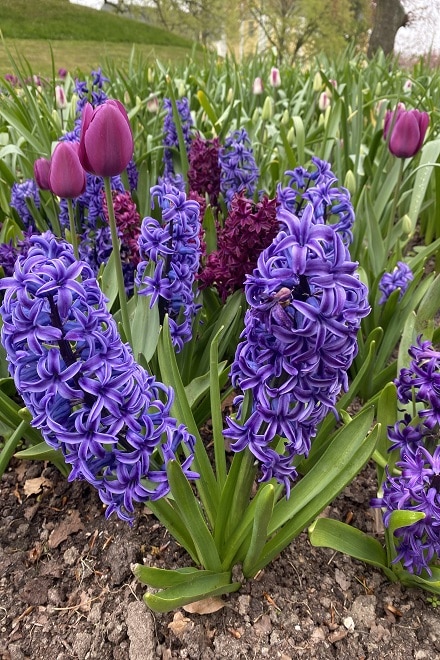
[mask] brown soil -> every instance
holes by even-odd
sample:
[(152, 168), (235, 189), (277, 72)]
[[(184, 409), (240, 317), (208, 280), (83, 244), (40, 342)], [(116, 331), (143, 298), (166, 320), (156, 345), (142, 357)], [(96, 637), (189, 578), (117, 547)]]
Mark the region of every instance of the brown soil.
[[(132, 529), (115, 518), (106, 522), (97, 494), (84, 483), (69, 484), (52, 466), (14, 461), (1, 481), (2, 521), (0, 532), (0, 652), (2, 660), (72, 660), (147, 660), (179, 658), (202, 660), (223, 658), (244, 660), (308, 658), (354, 660), (415, 658), (419, 660), (440, 658), (440, 600), (428, 601), (429, 594), (389, 583), (379, 571), (328, 550), (312, 548), (304, 532), (257, 579), (244, 584), (240, 592), (224, 598), (224, 606), (215, 613), (203, 615), (180, 611), (167, 614), (153, 614), (141, 601), (145, 588), (132, 577), (130, 563), (143, 562), (169, 568), (191, 563), (154, 517), (141, 509)], [(341, 520), (352, 518), (353, 524), (372, 533), (374, 521), (368, 502), (374, 494), (374, 469), (369, 465), (325, 513)]]

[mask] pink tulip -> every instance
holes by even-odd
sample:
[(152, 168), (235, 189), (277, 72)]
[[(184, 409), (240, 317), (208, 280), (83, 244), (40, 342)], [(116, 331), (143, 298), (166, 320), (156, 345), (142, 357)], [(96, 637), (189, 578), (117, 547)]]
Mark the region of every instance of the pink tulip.
[(41, 190), (51, 190), (49, 178), (50, 166), (51, 164), (49, 159), (43, 158), (38, 158), (34, 163), (34, 175), (36, 182), (38, 186)]
[(387, 111), (384, 124), (384, 138), (389, 138), (388, 146), (391, 153), (398, 158), (407, 158), (415, 156), (421, 148), (425, 137), (429, 122), (429, 114), (415, 109), (406, 111), (401, 103), (394, 111)]
[(253, 83), (253, 94), (256, 95), (260, 95), (263, 93), (264, 89), (263, 81), (260, 77), (256, 77)]
[(90, 103), (86, 104), (83, 110), (79, 151), (79, 160), (86, 171), (98, 176), (109, 177), (121, 174), (127, 166), (133, 155), (134, 145), (131, 127), (125, 108), (118, 100), (108, 100), (94, 109)]
[(78, 155), (78, 147), (77, 143), (65, 142), (59, 142), (56, 147), (53, 153), (50, 164), (49, 181), (51, 191), (60, 197), (65, 198), (74, 198), (79, 196), (85, 191), (86, 185), (86, 174), (80, 162)]
[(275, 67), (272, 67), (270, 74), (269, 79), (271, 85), (276, 88), (280, 86), (281, 84), (281, 79), (279, 69)]
[(56, 85), (55, 90), (55, 95), (56, 105), (58, 109), (62, 110), (67, 108), (67, 101), (64, 89), (61, 85)]

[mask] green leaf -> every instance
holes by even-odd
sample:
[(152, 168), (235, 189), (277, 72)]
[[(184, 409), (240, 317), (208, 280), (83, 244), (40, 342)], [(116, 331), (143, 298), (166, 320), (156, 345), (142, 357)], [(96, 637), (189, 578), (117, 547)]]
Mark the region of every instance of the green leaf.
[[(210, 387), (210, 371), (192, 380), (185, 388), (186, 397), (191, 408), (193, 409), (196, 404), (206, 395)], [(217, 369), (217, 377), (219, 380), (228, 365), (227, 361), (219, 362)]]
[(158, 593), (146, 593), (144, 596), (144, 601), (153, 611), (160, 612), (169, 612), (185, 605), (208, 597), (217, 596), (237, 591), (241, 587), (241, 583), (235, 582), (231, 582), (231, 573), (228, 572), (213, 574), (204, 574), (188, 577), (186, 582), (164, 590)]
[(109, 301), (107, 305), (110, 311), (118, 295), (118, 287), (114, 252), (112, 251), (107, 262), (98, 276), (98, 280), (102, 291)]
[(209, 571), (201, 571), (194, 567), (186, 567), (170, 570), (147, 566), (139, 564), (135, 564), (132, 568), (132, 572), (139, 581), (154, 588), (164, 589), (186, 583), (190, 577), (203, 574), (206, 575), (212, 575), (213, 573)]
[(440, 153), (440, 139), (436, 139), (427, 142), (424, 146), (421, 152), (420, 164), (416, 171), (416, 175), (412, 190), (411, 202), (408, 214), (412, 223), (411, 233), (414, 233), (428, 185), (433, 169)]
[(351, 526), (336, 520), (327, 518), (319, 518), (309, 527), (309, 539), (312, 545), (316, 547), (327, 547), (379, 568), (385, 572), (389, 578), (393, 572), (387, 567), (387, 560), (386, 553), (380, 542), (362, 531)]
[(133, 351), (135, 358), (138, 362), (142, 354), (148, 363), (156, 351), (160, 330), (159, 309), (157, 303), (150, 309), (150, 297), (143, 295), (135, 295), (135, 310), (131, 322), (131, 326), (133, 346)]
[(429, 336), (429, 332), (432, 334), (434, 327), (434, 319), (440, 307), (440, 274), (436, 277), (425, 294), (419, 305), (416, 313), (415, 330), (416, 334), (422, 333), (426, 336)]
[(198, 479), (196, 485), (209, 519), (212, 525), (215, 518), (218, 501), (218, 487), (213, 470), (191, 410), (185, 391), (177, 364), (170, 334), (168, 317), (166, 315), (163, 328), (159, 338), (158, 349), (158, 357), (162, 381), (173, 388), (175, 393), (172, 409), (173, 414), (179, 422), (184, 424), (196, 439), (194, 451), (194, 461), (193, 468), (203, 475), (202, 479)]
[(274, 535), (266, 544), (254, 569), (258, 570), (266, 565), (286, 547), (301, 531), (307, 527), (359, 472), (372, 455), (377, 441), (378, 425), (370, 431), (373, 418), (373, 406), (364, 409), (348, 424), (337, 433), (333, 441), (317, 463), (313, 467), (297, 484), (292, 490), (289, 499), (283, 499), (275, 505), (268, 533)]
[(67, 465), (61, 450), (55, 450), (49, 447), (45, 441), (35, 445), (34, 445), (15, 453), (14, 456), (19, 459), (48, 461), (57, 467), (61, 474), (68, 476), (70, 472), (70, 466)]
[(200, 505), (188, 480), (184, 474), (180, 465), (177, 461), (172, 460), (167, 462), (167, 473), (171, 491), (176, 505), (181, 515), (183, 521), (191, 535), (198, 554), (200, 564), (208, 570), (217, 571), (221, 570), (221, 563), (218, 551), (215, 544), (213, 536), (209, 530), (201, 511)]
[[(377, 411), (377, 420), (380, 425), (380, 429), (378, 435), (378, 441), (376, 449), (383, 457), (387, 457), (390, 444), (388, 437), (388, 427), (395, 424), (397, 417), (397, 393), (395, 383), (388, 383), (383, 389), (379, 397)], [(377, 480), (380, 485), (383, 481), (385, 472), (383, 466), (376, 464), (377, 476)]]
[(251, 539), (248, 551), (243, 562), (243, 572), (246, 577), (253, 577), (257, 571), (253, 571), (254, 564), (258, 559), (266, 541), (268, 531), (268, 527), (273, 510), (275, 497), (275, 487), (271, 484), (266, 484), (258, 494), (254, 512), (254, 520)]

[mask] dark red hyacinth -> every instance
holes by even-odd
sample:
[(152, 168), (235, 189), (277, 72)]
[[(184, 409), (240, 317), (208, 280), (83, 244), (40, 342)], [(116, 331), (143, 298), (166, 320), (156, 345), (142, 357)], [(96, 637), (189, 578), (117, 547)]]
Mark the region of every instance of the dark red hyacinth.
[(277, 234), (279, 227), (276, 215), (276, 200), (265, 196), (256, 204), (241, 193), (234, 197), (224, 227), (219, 230), (217, 250), (208, 256), (204, 267), (199, 275), (200, 287), (215, 286), (223, 300), (235, 291), (243, 287), (246, 275), (251, 273), (256, 266), (258, 257), (264, 248), (269, 245)]

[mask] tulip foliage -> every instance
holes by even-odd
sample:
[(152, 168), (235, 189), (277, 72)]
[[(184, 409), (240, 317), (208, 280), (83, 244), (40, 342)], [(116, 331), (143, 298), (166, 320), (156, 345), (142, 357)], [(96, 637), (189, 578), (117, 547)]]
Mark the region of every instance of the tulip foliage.
[[(383, 570), (390, 579), (439, 593), (440, 518), (438, 381), (440, 333), (435, 322), (440, 297), (438, 207), (440, 197), (437, 72), (416, 68), (406, 74), (380, 55), (369, 61), (349, 50), (341, 60), (319, 59), (311, 70), (275, 66), (273, 59), (255, 59), (238, 68), (233, 60), (208, 60), (202, 69), (189, 61), (171, 74), (162, 67), (97, 70), (74, 81), (69, 74), (37, 91), (32, 85), (4, 83), (0, 122), (10, 142), (2, 148), (0, 191), (1, 341), (0, 419), (5, 429), (0, 458), (0, 474), (11, 458), (51, 460), (67, 478), (90, 482), (107, 511), (130, 525), (145, 503), (186, 551), (188, 567), (174, 571), (136, 564), (134, 574), (150, 588), (144, 598), (152, 609), (165, 612), (210, 595), (230, 594), (275, 558), (302, 531), (309, 528), (311, 542), (346, 552)], [(371, 494), (372, 505), (383, 512), (385, 535), (381, 540), (320, 514), (372, 457), (376, 465), (378, 490)], [(233, 408), (226, 411), (224, 403), (232, 394)], [(207, 421), (212, 432), (206, 444)]]

